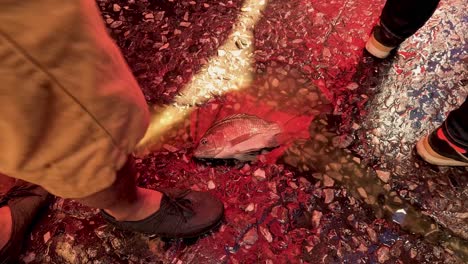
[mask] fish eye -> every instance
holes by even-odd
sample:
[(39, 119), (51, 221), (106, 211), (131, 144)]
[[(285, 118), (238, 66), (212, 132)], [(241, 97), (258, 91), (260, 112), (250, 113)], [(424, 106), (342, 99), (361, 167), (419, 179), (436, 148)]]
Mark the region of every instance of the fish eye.
[(206, 145), (208, 142), (206, 138), (202, 138), (200, 141), (200, 142), (202, 145)]

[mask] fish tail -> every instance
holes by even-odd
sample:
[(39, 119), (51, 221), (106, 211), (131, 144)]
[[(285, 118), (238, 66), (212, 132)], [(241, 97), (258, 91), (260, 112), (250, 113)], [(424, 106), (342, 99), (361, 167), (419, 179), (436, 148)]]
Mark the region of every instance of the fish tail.
[(275, 147), (279, 146), (280, 145), (286, 141), (287, 137), (288, 136), (284, 133), (280, 132), (272, 136), (268, 143), (268, 146)]

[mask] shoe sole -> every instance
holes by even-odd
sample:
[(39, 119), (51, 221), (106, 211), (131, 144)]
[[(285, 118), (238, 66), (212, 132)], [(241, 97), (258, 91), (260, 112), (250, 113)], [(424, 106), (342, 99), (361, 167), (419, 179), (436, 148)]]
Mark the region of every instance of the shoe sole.
[(378, 58), (383, 59), (387, 58), (388, 57), (390, 53), (394, 48), (390, 47), (387, 47), (383, 45), (375, 39), (374, 35), (372, 34), (368, 40), (365, 46), (365, 49), (372, 55)]
[(223, 211), (221, 215), (212, 225), (208, 226), (196, 233), (187, 234), (185, 235), (173, 236), (169, 236), (161, 235), (157, 237), (159, 237), (163, 239), (170, 239), (168, 240), (175, 239), (193, 239), (201, 237), (213, 232), (219, 228), (223, 223), (225, 218), (224, 213), (225, 210), (223, 206)]
[(158, 237), (164, 240), (169, 240), (167, 241), (176, 240), (181, 240), (179, 239), (185, 240), (198, 239), (208, 235), (214, 233), (223, 225), (224, 221), (224, 217), (219, 220), (219, 221), (203, 230), (195, 234), (190, 234), (182, 236), (166, 236), (162, 235), (158, 236), (159, 235), (155, 235), (153, 236)]
[(453, 159), (447, 158), (441, 155), (434, 151), (430, 145), (429, 146), (428, 136), (427, 135), (416, 144), (416, 148), (417, 152), (422, 159), (431, 164), (441, 166), (468, 166), (467, 162), (458, 161)]

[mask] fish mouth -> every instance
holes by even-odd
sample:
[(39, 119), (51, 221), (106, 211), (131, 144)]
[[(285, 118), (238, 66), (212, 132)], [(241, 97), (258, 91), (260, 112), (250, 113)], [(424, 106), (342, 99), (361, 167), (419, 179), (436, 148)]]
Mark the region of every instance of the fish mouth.
[(197, 158), (199, 158), (203, 156), (201, 153), (195, 150), (193, 153), (193, 156)]
[(202, 158), (200, 159), (207, 158), (211, 158), (213, 155), (206, 154), (206, 153), (196, 149), (193, 153), (193, 157), (198, 158)]
[(206, 155), (194, 153), (193, 156), (194, 157), (199, 159), (210, 158), (208, 155)]

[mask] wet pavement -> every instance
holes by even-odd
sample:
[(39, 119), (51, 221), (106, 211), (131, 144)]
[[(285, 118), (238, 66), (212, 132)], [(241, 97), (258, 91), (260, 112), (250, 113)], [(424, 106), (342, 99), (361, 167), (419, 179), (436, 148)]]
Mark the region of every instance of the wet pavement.
[[(385, 1), (357, 0), (318, 1), (314, 0), (214, 1), (136, 1), (98, 0), (98, 4), (111, 34), (117, 42), (142, 88), (148, 102), (153, 105), (155, 122), (138, 153), (139, 184), (147, 188), (178, 187), (210, 191), (224, 202), (226, 213), (223, 225), (216, 231), (197, 240), (165, 240), (117, 230), (105, 223), (97, 213), (70, 200), (56, 199), (35, 227), (22, 257), (25, 263), (466, 263), (468, 255), (467, 168), (432, 167), (415, 156), (413, 145), (417, 140), (440, 124), (448, 112), (462, 102), (468, 93), (467, 58), (467, 2), (462, 0), (442, 1), (441, 6), (424, 28), (402, 45), (392, 58), (381, 61), (373, 58), (362, 49)], [(289, 139), (284, 146), (250, 163), (196, 161), (192, 159), (193, 147), (214, 121), (235, 113), (248, 113), (279, 123), (287, 133)]]

